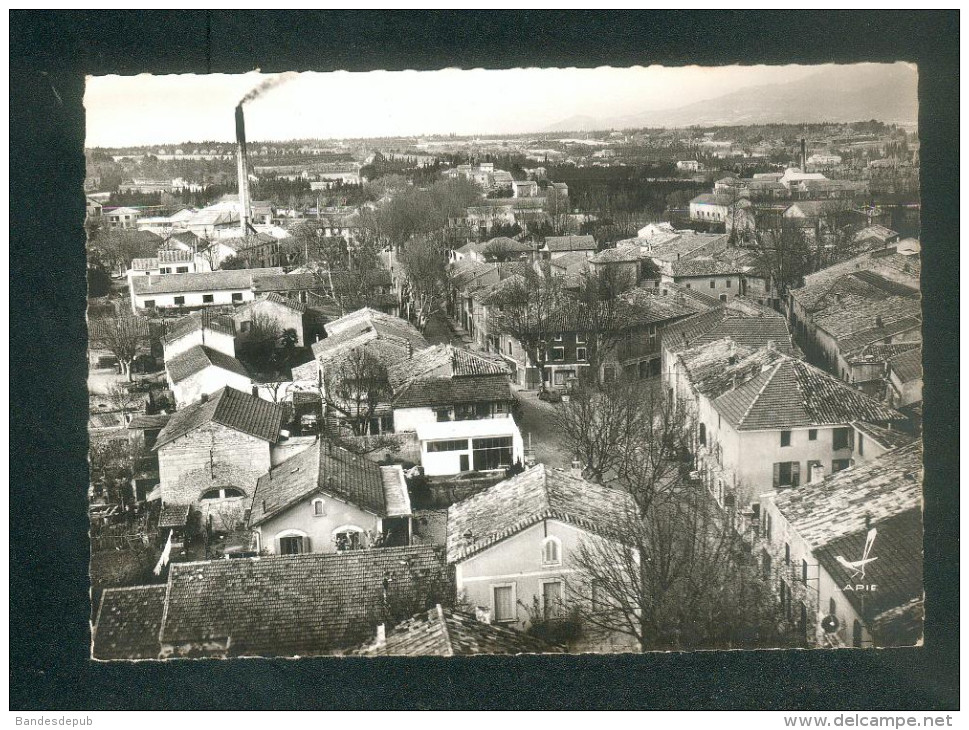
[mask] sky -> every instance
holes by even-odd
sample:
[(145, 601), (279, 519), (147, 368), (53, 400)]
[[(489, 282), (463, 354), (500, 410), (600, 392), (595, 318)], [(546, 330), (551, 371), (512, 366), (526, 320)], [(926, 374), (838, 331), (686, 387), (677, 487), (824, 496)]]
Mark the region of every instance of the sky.
[[(470, 135), (536, 132), (577, 114), (604, 118), (677, 107), (727, 94), (745, 87), (794, 81), (825, 67), (796, 66), (654, 67), (627, 68), (400, 71), (305, 73), (288, 75), (284, 81), (246, 104), (247, 137), (253, 141), (446, 134)], [(244, 75), (88, 76), (86, 89), (87, 147), (111, 147), (234, 140), (234, 107), (247, 93), (274, 76), (252, 72)]]

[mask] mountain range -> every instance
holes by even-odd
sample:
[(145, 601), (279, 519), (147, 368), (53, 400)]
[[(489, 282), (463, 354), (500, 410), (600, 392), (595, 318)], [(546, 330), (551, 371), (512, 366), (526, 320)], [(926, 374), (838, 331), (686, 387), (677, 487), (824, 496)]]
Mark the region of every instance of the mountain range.
[(914, 124), (918, 119), (917, 72), (910, 64), (865, 64), (829, 67), (803, 78), (785, 83), (752, 86), (714, 98), (667, 109), (651, 110), (619, 117), (599, 118), (588, 115), (573, 116), (549, 126), (547, 132), (580, 131), (650, 127), (670, 127), (788, 123), (850, 122), (874, 119), (888, 123)]

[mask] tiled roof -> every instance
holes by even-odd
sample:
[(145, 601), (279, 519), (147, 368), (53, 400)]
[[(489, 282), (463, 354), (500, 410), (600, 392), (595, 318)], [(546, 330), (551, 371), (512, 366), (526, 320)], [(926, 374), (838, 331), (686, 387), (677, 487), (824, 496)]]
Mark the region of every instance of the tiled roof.
[(257, 299), (244, 305), (236, 310), (236, 314), (249, 310), (264, 302), (268, 302), (286, 307), (298, 313), (304, 313), (306, 310), (306, 305), (283, 296), (273, 290), (272, 292), (260, 295)]
[(570, 272), (587, 267), (588, 266), (589, 258), (586, 251), (570, 251), (559, 256), (549, 261), (550, 267), (563, 269)]
[(274, 444), (278, 440), (282, 419), (282, 408), (270, 402), (226, 386), (212, 395), (207, 400), (191, 404), (173, 414), (169, 422), (159, 434), (155, 450), (201, 426), (211, 422), (251, 435)]
[(631, 496), (627, 493), (594, 484), (560, 469), (553, 469), (540, 464), (450, 507), (448, 511), (447, 552), (449, 562), (461, 561), (545, 519), (560, 520), (591, 532), (608, 536), (615, 534), (621, 522), (635, 507)]
[(325, 325), (325, 329), (330, 336), (345, 330), (354, 329), (362, 325), (368, 326), (381, 336), (393, 337), (413, 345), (415, 349), (426, 348), (429, 344), (416, 328), (405, 320), (370, 308), (362, 308), (330, 322)]
[(702, 252), (708, 255), (715, 254), (728, 248), (729, 238), (728, 234), (707, 233), (688, 231), (682, 231), (673, 236), (650, 242), (646, 239), (629, 239), (629, 241), (645, 246), (647, 251), (652, 258), (671, 262), (688, 259)]
[(178, 383), (195, 374), (209, 367), (215, 367), (244, 376), (249, 378), (249, 373), (243, 364), (238, 360), (217, 350), (202, 346), (196, 345), (169, 359), (165, 363), (166, 370), (173, 383)]
[(852, 287), (860, 293), (883, 297), (894, 292), (883, 289), (879, 290), (879, 281), (873, 278), (855, 278), (855, 282), (839, 282), (843, 277), (865, 271), (877, 273), (883, 279), (888, 279), (905, 284), (910, 288), (917, 289), (919, 284), (920, 264), (918, 256), (910, 256), (897, 253), (895, 248), (890, 248), (883, 251), (866, 252), (847, 261), (839, 263), (805, 277), (805, 285), (790, 292), (793, 298), (807, 310), (812, 312), (830, 305), (828, 294), (834, 295), (841, 291), (835, 287), (840, 283), (846, 287)]
[(165, 413), (153, 415), (139, 414), (134, 415), (128, 425), (128, 430), (148, 430), (165, 428), (172, 415)]
[(870, 344), (852, 354), (848, 359), (850, 363), (882, 363), (887, 361), (895, 356), (913, 349), (920, 348), (922, 343), (916, 341), (911, 342), (898, 342), (887, 344), (878, 342)]
[[(388, 516), (388, 502), (381, 466), (366, 457), (355, 454), (326, 440), (320, 442), (290, 457), (271, 469), (258, 480), (253, 499), (250, 524), (255, 526), (281, 513), (315, 493), (322, 492), (346, 501), (381, 517)], [(387, 487), (394, 489), (395, 502), (399, 501), (394, 484), (388, 476)]]
[(921, 324), (921, 306), (917, 299), (893, 296), (873, 299), (864, 297), (846, 296), (838, 303), (814, 314), (814, 323), (838, 341), (840, 352), (847, 354), (856, 352), (871, 344), (880, 342), (897, 334), (919, 328)]
[(386, 634), (386, 639), (382, 644), (370, 643), (354, 653), (366, 656), (455, 656), (489, 654), (555, 653), (564, 652), (563, 648), (548, 643), (541, 639), (504, 627), (480, 622), (474, 616), (443, 608), (439, 605), (398, 625)]
[(132, 288), (135, 294), (143, 295), (169, 293), (198, 292), (229, 290), (246, 290), (252, 288), (254, 279), (260, 276), (283, 273), (282, 268), (276, 268), (226, 270), (153, 276), (140, 276), (132, 278)]
[(281, 270), (276, 273), (257, 276), (253, 281), (253, 291), (257, 293), (314, 290), (325, 288), (325, 280), (313, 273), (298, 273), (284, 274)]
[(164, 263), (168, 264), (175, 263), (186, 263), (194, 261), (194, 256), (191, 252), (178, 249), (159, 249), (157, 256), (158, 263)]
[(872, 440), (889, 450), (902, 447), (912, 443), (915, 439), (908, 434), (898, 430), (886, 428), (876, 424), (858, 421), (853, 424), (857, 430)]
[(479, 246), (479, 250), (486, 255), (494, 253), (519, 252), (530, 252), (535, 250), (536, 246), (532, 244), (505, 237), (496, 237)]
[(732, 426), (740, 430), (770, 430), (809, 426), (849, 424), (860, 420), (880, 422), (903, 419), (900, 414), (827, 373), (805, 362), (789, 356), (783, 356), (758, 376), (713, 400), (713, 406)]
[(637, 262), (649, 258), (649, 257), (638, 244), (620, 242), (613, 248), (608, 248), (601, 251), (590, 258), (590, 262), (594, 264)]
[(157, 659), (160, 649), (158, 639), (167, 588), (164, 584), (121, 588), (108, 588), (103, 593), (93, 634), (92, 658), (103, 660), (122, 660)]
[(405, 547), (349, 551), (335, 554), (315, 554), (172, 564), (160, 642), (173, 645), (211, 640), (228, 641), (230, 656), (308, 656), (339, 653), (371, 639), (379, 623), (393, 624), (440, 602), (453, 601), (453, 587), (442, 549), (429, 546)]
[(185, 527), (190, 509), (190, 504), (164, 504), (161, 508), (158, 523), (159, 528)]
[[(869, 556), (877, 558), (865, 566), (865, 581), (878, 586), (878, 590), (863, 594), (846, 590), (843, 594), (861, 616), (873, 616), (903, 606), (923, 597), (923, 526), (921, 505), (879, 521), (872, 520), (872, 526), (877, 532)], [(843, 586), (852, 582), (851, 574), (838, 559), (838, 555), (849, 561), (862, 559), (869, 530), (863, 529), (835, 539), (813, 550), (815, 557), (838, 586)]]
[(395, 390), (414, 380), (485, 375), (498, 375), (508, 373), (508, 367), (502, 359), (496, 356), (484, 353), (477, 353), (448, 344), (433, 346), (414, 352), (388, 368), (388, 374), (391, 385)]
[(802, 538), (815, 548), (829, 543), (837, 538), (864, 530), (867, 515), (873, 523), (913, 509), (922, 509), (922, 441), (886, 453), (877, 459), (831, 474), (820, 482), (806, 484), (778, 493), (774, 500), (778, 509)]
[(148, 338), (150, 334), (150, 324), (146, 318), (138, 316), (120, 316), (122, 317), (92, 318), (88, 320), (88, 336), (91, 344), (100, 345), (113, 332), (112, 327), (116, 327), (121, 331), (128, 331), (128, 327), (141, 338)]
[[(678, 352), (725, 338), (731, 339), (739, 345), (754, 348), (764, 347), (771, 343), (781, 352), (788, 353), (792, 352), (792, 343), (786, 320), (782, 315), (766, 308), (742, 311), (731, 307), (718, 307), (668, 326), (663, 332), (663, 346), (671, 352)], [(751, 310), (757, 314), (751, 316)]]
[(858, 231), (854, 237), (854, 241), (861, 241), (866, 239), (873, 238), (882, 241), (887, 241), (898, 238), (899, 234), (895, 231), (884, 226), (875, 224), (864, 228)]
[(233, 319), (229, 316), (203, 309), (178, 318), (174, 323), (166, 324), (166, 332), (164, 336), (164, 342), (168, 344), (203, 328), (231, 336), (235, 335), (235, 327)]
[(554, 236), (546, 237), (545, 242), (545, 246), (549, 252), (582, 251), (595, 250), (597, 247), (596, 241), (592, 235), (568, 235), (566, 236)]
[(442, 378), (430, 380), (415, 380), (395, 394), (393, 405), (398, 408), (427, 407), (478, 402), (509, 402), (514, 399), (507, 374), (468, 377)]
[(708, 257), (699, 257), (672, 263), (673, 277), (690, 277), (737, 274), (742, 273), (743, 267)]
[(729, 338), (725, 338), (683, 351), (678, 356), (686, 369), (693, 388), (709, 398), (714, 399), (743, 383), (760, 374), (782, 356), (776, 349), (765, 347), (756, 349), (739, 345)]
[(691, 204), (713, 205), (722, 206), (729, 206), (735, 202), (735, 198), (729, 195), (710, 193), (706, 193), (697, 196), (690, 201)]
[(890, 372), (896, 375), (902, 383), (914, 381), (922, 378), (922, 353), (921, 346), (904, 352), (893, 357), (888, 360), (888, 365)]
[(875, 646), (917, 646), (923, 638), (924, 624), (924, 597), (917, 597), (902, 605), (892, 608), (877, 615), (870, 624)]

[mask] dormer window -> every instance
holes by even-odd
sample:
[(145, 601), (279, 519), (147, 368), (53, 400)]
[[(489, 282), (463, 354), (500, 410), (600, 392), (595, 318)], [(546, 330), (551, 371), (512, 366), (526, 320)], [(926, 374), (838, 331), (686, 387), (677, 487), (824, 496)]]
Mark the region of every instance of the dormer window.
[(542, 546), (542, 564), (545, 566), (561, 565), (561, 542), (558, 538), (550, 536), (544, 539)]

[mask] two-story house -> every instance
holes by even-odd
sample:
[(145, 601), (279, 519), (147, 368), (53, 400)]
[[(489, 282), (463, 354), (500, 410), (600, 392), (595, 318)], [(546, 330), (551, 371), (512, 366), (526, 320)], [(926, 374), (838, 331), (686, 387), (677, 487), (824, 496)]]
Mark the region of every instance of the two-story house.
[(177, 407), (181, 408), (202, 398), (211, 395), (224, 388), (230, 387), (243, 392), (250, 390), (252, 381), (249, 371), (239, 360), (218, 350), (197, 344), (171, 357), (166, 357), (165, 368), (168, 385), (174, 396)]
[(230, 357), (235, 357), (235, 324), (230, 316), (215, 313), (205, 310), (200, 310), (179, 318), (167, 326), (163, 339), (164, 354), (166, 361), (194, 347), (199, 346), (218, 351)]
[(399, 465), (383, 466), (323, 439), (281, 462), (258, 479), (251, 502), (248, 524), (258, 536), (260, 550), (279, 555), (319, 552), (326, 553), (380, 546), (408, 545), (410, 537), (410, 502), (402, 470)]
[(287, 298), (275, 292), (262, 294), (255, 300), (236, 309), (232, 314), (240, 342), (246, 342), (256, 330), (268, 326), (279, 334), (291, 330), (296, 333), (296, 347), (304, 347), (306, 340), (306, 306), (298, 301)]
[[(449, 507), (447, 519), (447, 560), (454, 567), (457, 592), (465, 601), (490, 613), (492, 624), (526, 631), (538, 614), (547, 620), (565, 616), (574, 602), (586, 599), (585, 579), (574, 560), (586, 540), (616, 539), (616, 527), (635, 507), (630, 494), (591, 483), (572, 473), (539, 464)], [(596, 637), (594, 644), (575, 648), (588, 651), (634, 649), (618, 636)]]
[(197, 308), (211, 306), (242, 304), (254, 300), (253, 280), (261, 275), (270, 274), (282, 274), (282, 268), (269, 269), (255, 269), (223, 270), (191, 273), (176, 273), (165, 275), (131, 276), (129, 282), (132, 308), (135, 314), (147, 308)]

